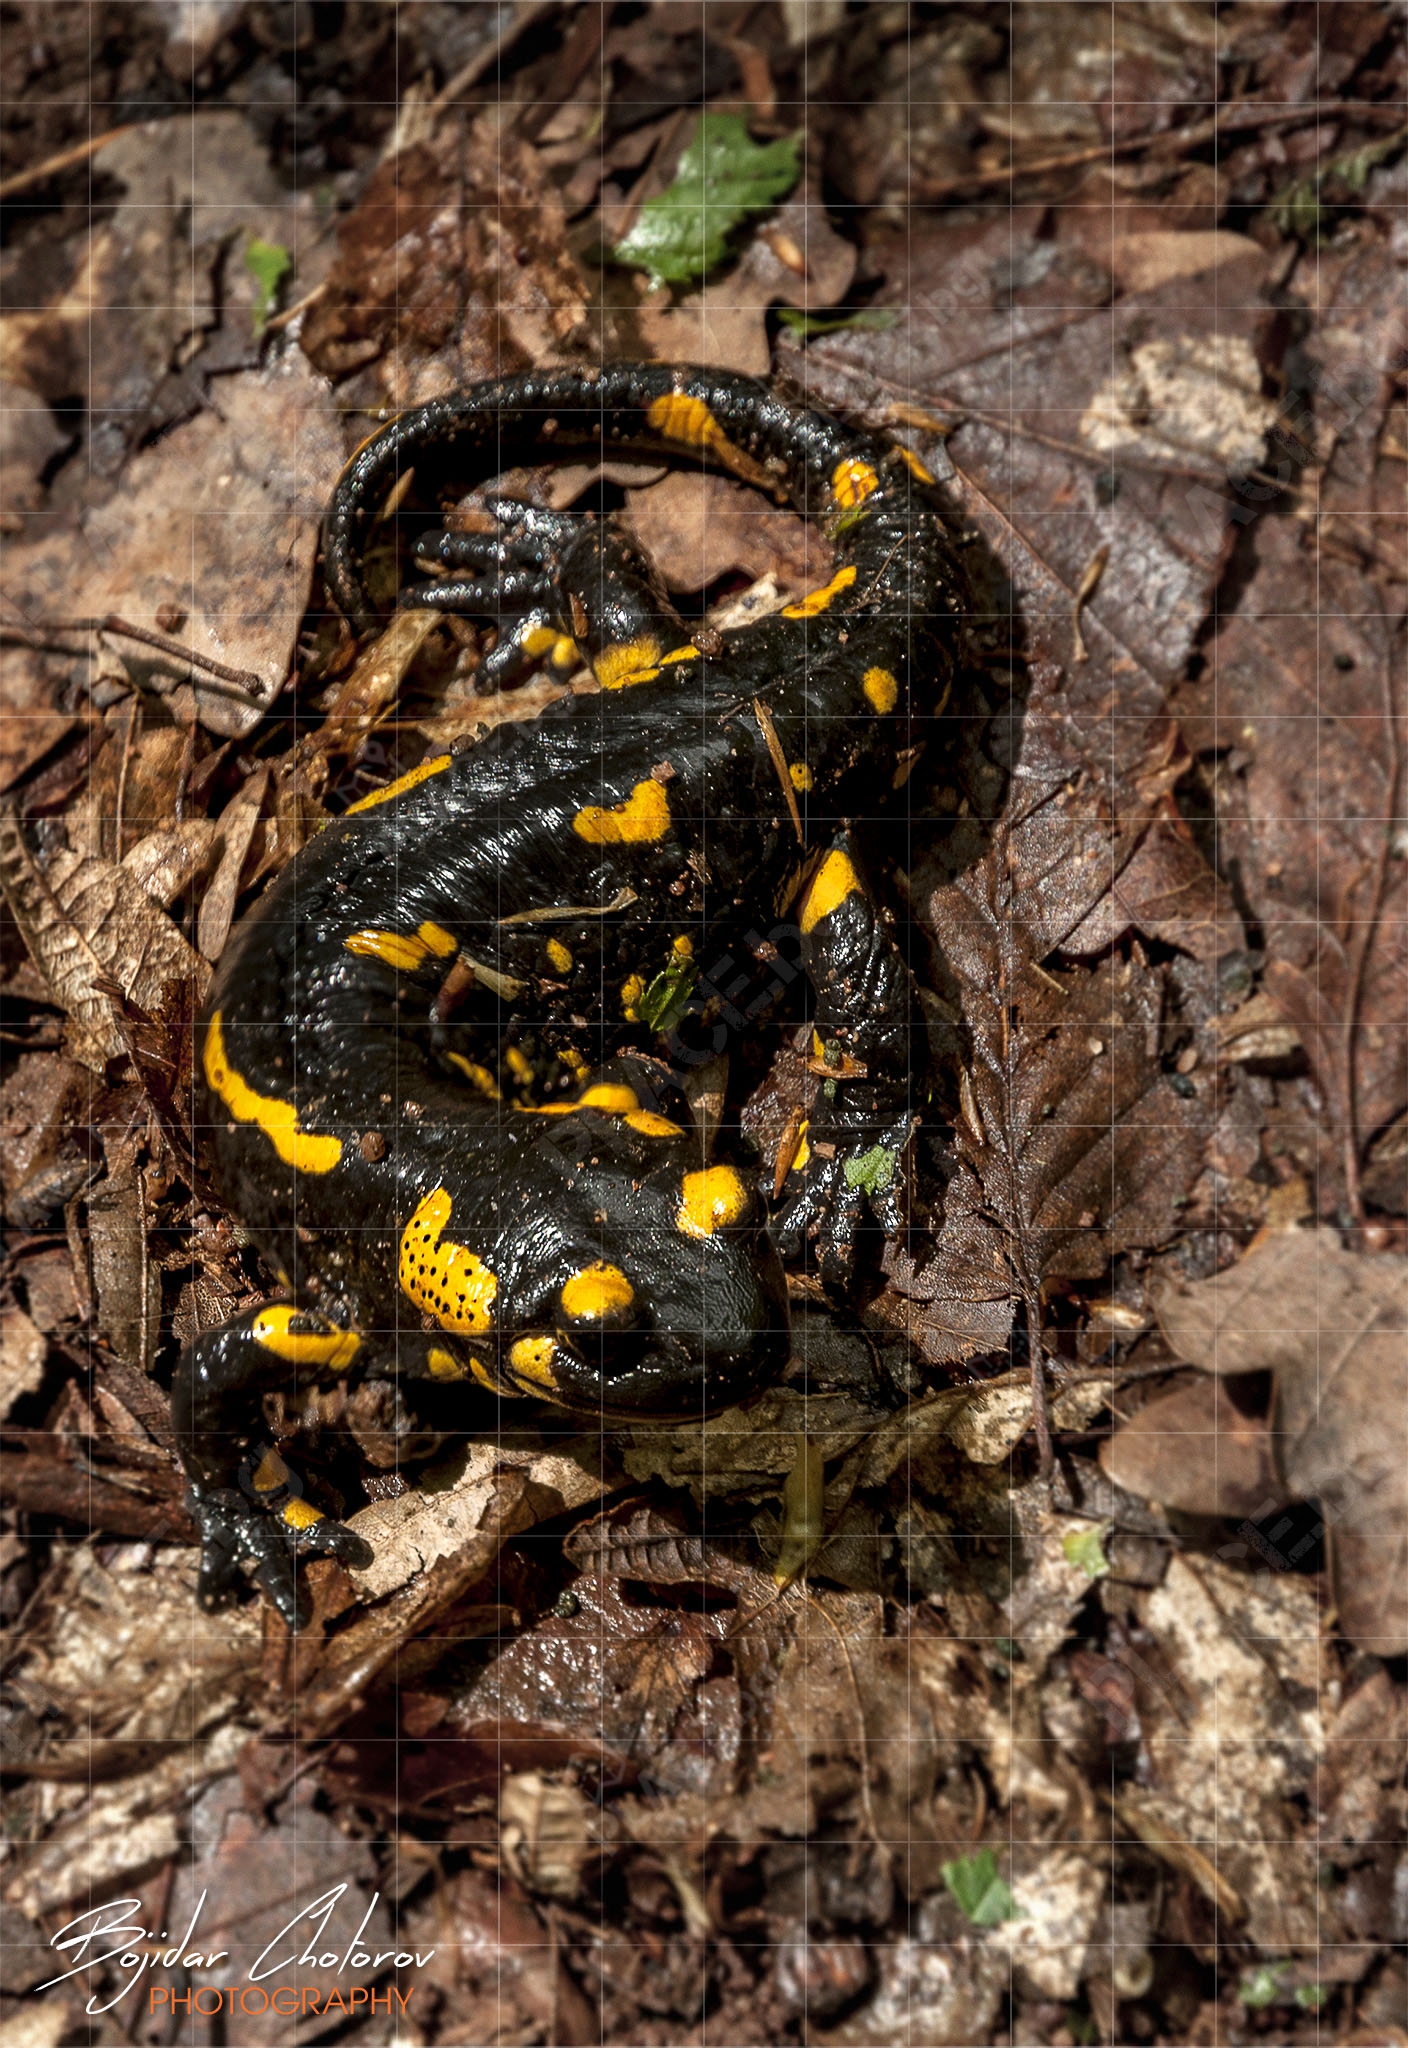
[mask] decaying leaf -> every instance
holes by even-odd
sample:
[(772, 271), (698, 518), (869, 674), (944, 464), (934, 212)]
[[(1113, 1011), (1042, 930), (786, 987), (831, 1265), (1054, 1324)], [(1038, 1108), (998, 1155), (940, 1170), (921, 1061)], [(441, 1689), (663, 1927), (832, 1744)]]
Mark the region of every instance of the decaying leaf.
[(1151, 1762), (1151, 1784), (1124, 1791), (1119, 1805), (1134, 1833), (1186, 1874), (1256, 1942), (1273, 1953), (1335, 1941), (1337, 1931), (1324, 1894), (1316, 1885), (1314, 1861), (1287, 1857), (1281, 1845), (1294, 1837), (1290, 1802), (1308, 1786), (1324, 1742), (1319, 1709), (1322, 1645), (1313, 1582), (1292, 1573), (1271, 1574), (1261, 1583), (1219, 1560), (1172, 1557), (1164, 1583), (1143, 1597), (1142, 1617), (1161, 1659), (1131, 1652), (1139, 1714)]
[(1155, 462), (1172, 457), (1205, 461), (1213, 474), (1243, 472), (1259, 461), (1277, 412), (1261, 394), (1261, 370), (1245, 336), (1221, 333), (1206, 337), (1159, 338), (1133, 347), (1126, 366), (1095, 393), (1080, 424), (1081, 437), (1097, 452), (1123, 458), (1136, 457)]
[(48, 1836), (6, 1886), (7, 1902), (32, 1918), (82, 1896), (95, 1884), (111, 1897), (132, 1874), (178, 1851), (181, 1807), (202, 1784), (232, 1770), (246, 1739), (240, 1719), (253, 1687), (258, 1624), (252, 1610), (206, 1617), (194, 1604), (191, 1553), (180, 1553), (179, 1570), (153, 1569), (141, 1551), (101, 1567), (88, 1543), (65, 1544), (47, 1596), (61, 1622), (50, 1641), (32, 1635), (11, 1679), (45, 1700), (50, 1734), (91, 1735), (99, 1706), (105, 1739), (131, 1747), (131, 1763), (90, 1788), (87, 1771), (71, 1785), (60, 1779), (38, 1785), (33, 1832)]
[(568, 1900), (577, 1895), (584, 1864), (601, 1836), (597, 1811), (574, 1784), (533, 1772), (520, 1772), (506, 1777), (499, 1796), (500, 1835), (504, 1856), (511, 1870), (529, 1890)]
[(1386, 1657), (1408, 1651), (1408, 1319), (1408, 1260), (1345, 1251), (1332, 1229), (1273, 1234), (1230, 1269), (1183, 1289), (1164, 1286), (1155, 1302), (1166, 1336), (1175, 1353), (1221, 1376), (1268, 1369), (1277, 1376), (1271, 1438), (1278, 1471), (1290, 1494), (1319, 1501), (1327, 1527), (1341, 1627), (1352, 1639)]
[(1044, 1276), (1099, 1277), (1116, 1251), (1161, 1242), (1171, 1233), (1175, 1207), (1198, 1171), (1206, 1113), (1195, 1096), (1175, 1092), (1158, 1059), (1163, 975), (1136, 956), (1087, 969), (1036, 970), (1007, 911), (1010, 900), (993, 861), (934, 896), (929, 915), (959, 982), (973, 1051), (958, 1138), (960, 1155), (972, 1169), (993, 1233), (993, 1266), (1000, 1248), (1010, 1268), (1013, 1295), (1030, 1299)]
[(1100, 1463), (1111, 1478), (1130, 1493), (1159, 1501), (1163, 1506), (1194, 1514), (1260, 1518), (1274, 1506), (1283, 1489), (1273, 1463), (1271, 1437), (1265, 1418), (1245, 1415), (1234, 1405), (1220, 1377), (1186, 1377), (1171, 1391), (1152, 1399), (1100, 1446)]
[(384, 162), (366, 184), (358, 206), (339, 223), (337, 260), (301, 328), (301, 346), (320, 370), (337, 382), (360, 371), (376, 382), (381, 402), (404, 405), (553, 356), (578, 337), (590, 294), (566, 242), (563, 205), (535, 150), (488, 110), (467, 131), (446, 123), (432, 140), (417, 142)]
[(97, 1299), (97, 1324), (119, 1358), (145, 1372), (152, 1364), (160, 1332), (161, 1285), (159, 1269), (149, 1260), (145, 1224), (145, 1196), (141, 1177), (130, 1155), (114, 1161), (115, 1169), (88, 1191), (87, 1203), (93, 1288)]
[(35, 1392), (42, 1382), (47, 1347), (43, 1334), (20, 1307), (5, 1308), (0, 1319), (0, 1420), (8, 1415), (15, 1402), (27, 1394)]
[(72, 1018), (72, 1057), (96, 1072), (128, 1048), (105, 987), (111, 985), (144, 1011), (157, 1013), (173, 989), (190, 991), (197, 1002), (205, 991), (210, 971), (144, 889), (122, 866), (62, 849), (41, 867), (29, 848), (14, 811), (0, 812), (0, 877), (9, 906), (55, 999)]

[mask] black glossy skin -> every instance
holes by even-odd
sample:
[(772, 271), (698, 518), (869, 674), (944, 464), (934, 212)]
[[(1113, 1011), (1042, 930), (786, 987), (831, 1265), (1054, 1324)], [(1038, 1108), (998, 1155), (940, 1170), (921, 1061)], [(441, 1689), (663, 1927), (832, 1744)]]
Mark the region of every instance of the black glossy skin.
[[(722, 372), (624, 364), (484, 385), (398, 418), (357, 452), (336, 490), (325, 537), (328, 587), (357, 625), (370, 623), (360, 564), (372, 523), (407, 464), (422, 498), (442, 482), (455, 495), (515, 462), (605, 448), (707, 462), (774, 491), (833, 532), (836, 572), (826, 597), (693, 647), (631, 550), (607, 525), (502, 507), (499, 534), (436, 536), (424, 547), (444, 573), (401, 593), (401, 602), (517, 617), (492, 658), (499, 683), (540, 659), (587, 656), (607, 686), (514, 725), (328, 826), (267, 892), (222, 963), (201, 1044), (201, 1120), (218, 1187), (288, 1286), (300, 1318), (271, 1334), (266, 1309), (201, 1338), (183, 1357), (174, 1394), (178, 1426), (205, 1536), (201, 1597), (223, 1598), (247, 1558), (293, 1627), (305, 1616), (289, 1552), (329, 1550), (357, 1562), (366, 1546), (288, 1498), (288, 1476), (269, 1462), (251, 1483), (264, 1391), (362, 1371), (472, 1381), (606, 1415), (703, 1413), (755, 1390), (781, 1369), (789, 1343), (779, 1245), (796, 1255), (812, 1244), (828, 1286), (844, 1291), (866, 1199), (895, 1228), (911, 1114), (913, 988), (851, 859), (847, 821), (886, 800), (900, 760), (946, 697), (962, 583), (927, 473), (902, 451)], [(793, 1173), (770, 1236), (754, 1169), (739, 1154), (706, 1161), (649, 1021), (671, 989), (693, 996), (694, 1045), (715, 1050), (801, 970), (814, 984), (816, 1036), (840, 1079), (812, 1118), (808, 1163)], [(402, 1238), (428, 1200), (430, 1254), (459, 1246), (473, 1261), (402, 1285)], [(634, 1090), (599, 1107), (568, 1109), (589, 1086)]]

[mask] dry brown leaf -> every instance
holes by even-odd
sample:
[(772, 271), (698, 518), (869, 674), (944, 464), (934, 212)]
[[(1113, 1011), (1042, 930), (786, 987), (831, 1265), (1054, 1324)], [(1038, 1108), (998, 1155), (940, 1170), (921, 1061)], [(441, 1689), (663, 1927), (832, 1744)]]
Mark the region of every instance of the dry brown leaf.
[(197, 941), (201, 954), (209, 961), (216, 962), (224, 949), (231, 928), (250, 845), (256, 831), (269, 782), (268, 770), (259, 770), (249, 778), (218, 820), (221, 845), (219, 865), (201, 901), (197, 927)]
[(958, 1140), (960, 1154), (973, 1168), (987, 1213), (1003, 1231), (1018, 1291), (1030, 1295), (1046, 1276), (1099, 1277), (1115, 1251), (1161, 1243), (1172, 1233), (1175, 1205), (1196, 1177), (1209, 1113), (1196, 1097), (1174, 1091), (1158, 1060), (1163, 975), (1137, 957), (1053, 974), (1026, 964), (1013, 923), (987, 892), (993, 876), (987, 863), (932, 899), (929, 916), (959, 982), (972, 1051)]
[(96, 215), (92, 232), (66, 245), (70, 274), (50, 303), (13, 308), (0, 323), (0, 360), (48, 401), (69, 405), (79, 393), (88, 408), (83, 465), (94, 483), (118, 476), (133, 449), (202, 404), (200, 381), (185, 367), (222, 319), (238, 324), (238, 355), (247, 357), (254, 343), (250, 312), (256, 282), (238, 253), (252, 236), (294, 251), (312, 240), (316, 201), (285, 186), (242, 111), (209, 108), (135, 126), (115, 135), (94, 155), (93, 176), (122, 196)]
[(197, 1001), (204, 995), (210, 970), (141, 886), (118, 865), (62, 849), (41, 867), (30, 851), (14, 810), (0, 810), (0, 883), (31, 954), (57, 1002), (72, 1018), (70, 1052), (82, 1064), (101, 1074), (107, 1060), (121, 1055), (129, 1046), (104, 985), (115, 985), (129, 1002), (149, 1013), (159, 1013), (173, 989), (188, 989)]
[(151, 1366), (160, 1332), (161, 1275), (148, 1258), (144, 1192), (141, 1177), (129, 1157), (114, 1163), (114, 1170), (87, 1193), (92, 1280), (97, 1302), (97, 1325), (119, 1359), (146, 1372)]
[(1272, 1426), (1276, 1465), (1289, 1492), (1319, 1501), (1329, 1533), (1331, 1561), (1342, 1629), (1351, 1639), (1382, 1656), (1403, 1655), (1408, 1644), (1408, 1260), (1345, 1251), (1335, 1231), (1273, 1234), (1227, 1271), (1178, 1291), (1166, 1283), (1154, 1300), (1166, 1337), (1177, 1355), (1220, 1375), (1270, 1369), (1277, 1376)]
[(10, 1305), (0, 1317), (0, 1419), (7, 1417), (15, 1402), (25, 1395), (36, 1391), (42, 1382), (47, 1349), (44, 1335), (22, 1309)]
[(725, 575), (740, 573), (752, 580), (772, 570), (790, 591), (804, 590), (826, 580), (831, 554), (817, 528), (790, 512), (762, 504), (756, 492), (727, 478), (682, 469), (670, 472), (658, 484), (628, 492), (630, 528), (649, 556), (668, 589), (693, 592), (707, 589)]
[(433, 141), (418, 142), (380, 165), (368, 182), (356, 208), (339, 223), (339, 255), (299, 334), (303, 348), (325, 374), (338, 381), (362, 370), (379, 401), (405, 407), (486, 377), (528, 368), (559, 355), (580, 333), (589, 298), (586, 282), (566, 243), (563, 203), (532, 146), (488, 110), (468, 130), (446, 123)]
[(1324, 1746), (1320, 1710), (1324, 1657), (1313, 1581), (1292, 1573), (1268, 1574), (1260, 1581), (1218, 1560), (1174, 1556), (1162, 1584), (1140, 1599), (1147, 1640), (1124, 1654), (1135, 1678), (1138, 1715), (1150, 1759), (1149, 1782), (1124, 1792), (1119, 1807), (1134, 1832), (1153, 1845), (1166, 1838), (1172, 1863), (1190, 1846), (1202, 1863), (1197, 1880), (1224, 1913), (1242, 1909), (1247, 1937), (1273, 1954), (1333, 1941), (1338, 1931), (1329, 1897), (1316, 1882), (1314, 1858), (1289, 1857), (1284, 1846), (1298, 1839), (1292, 1802), (1307, 1789)]
[(254, 727), (285, 681), (306, 604), (323, 511), (345, 450), (328, 388), (295, 349), (261, 369), (218, 380), (211, 406), (135, 455), (125, 467), (123, 493), (86, 511), (79, 532), (63, 531), (9, 552), (6, 595), (36, 632), (58, 619), (118, 617), (150, 630), (161, 615), (184, 622), (166, 637), (244, 678), (237, 682), (194, 668), (181, 658), (113, 633), (108, 657), (154, 693), (169, 696), (178, 724), (196, 716), (213, 732), (238, 736)]
[(1150, 1401), (1099, 1447), (1101, 1468), (1126, 1491), (1190, 1514), (1259, 1518), (1277, 1504), (1282, 1490), (1273, 1462), (1269, 1429), (1265, 1418), (1246, 1416), (1234, 1406), (1220, 1378), (1189, 1376), (1170, 1391)]
[(573, 1783), (550, 1778), (539, 1772), (518, 1772), (505, 1777), (499, 1800), (500, 1837), (505, 1860), (513, 1874), (530, 1890), (566, 1900), (577, 1896), (584, 1864), (600, 1838), (598, 1810)]

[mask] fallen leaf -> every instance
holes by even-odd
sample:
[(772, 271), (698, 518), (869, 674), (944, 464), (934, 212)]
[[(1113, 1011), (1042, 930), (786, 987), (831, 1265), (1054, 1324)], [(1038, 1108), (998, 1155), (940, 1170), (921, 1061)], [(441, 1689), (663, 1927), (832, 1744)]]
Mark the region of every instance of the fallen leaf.
[(1266, 1369), (1277, 1375), (1271, 1437), (1278, 1471), (1287, 1492), (1318, 1501), (1328, 1528), (1331, 1564), (1342, 1629), (1351, 1639), (1382, 1657), (1408, 1652), (1408, 1310), (1408, 1260), (1345, 1251), (1332, 1229), (1272, 1234), (1225, 1272), (1178, 1290), (1166, 1282), (1154, 1301), (1167, 1340), (1176, 1355), (1221, 1376)]
[(301, 347), (324, 374), (338, 382), (360, 371), (371, 402), (405, 406), (555, 357), (580, 337), (590, 293), (567, 244), (562, 200), (534, 149), (488, 109), (467, 130), (445, 123), (433, 141), (418, 142), (382, 163), (368, 180), (357, 206), (338, 223), (338, 257), (300, 328)]
[(612, 250), (617, 262), (646, 270), (654, 282), (688, 285), (705, 276), (723, 259), (731, 235), (750, 215), (767, 209), (793, 188), (799, 173), (799, 136), (784, 136), (762, 145), (752, 142), (745, 120), (737, 114), (704, 112), (681, 156), (675, 179), (661, 194), (644, 202), (630, 231)]
[(729, 479), (681, 469), (672, 471), (656, 485), (628, 492), (629, 522), (636, 540), (646, 551), (667, 588), (679, 591), (703, 591), (730, 574), (746, 575), (750, 581), (771, 570), (790, 591), (805, 590), (826, 579), (832, 554), (816, 528), (792, 513), (759, 504), (757, 493)]
[[(46, 400), (69, 407), (77, 393), (86, 407), (84, 458), (91, 503), (101, 495), (91, 487), (119, 476), (137, 446), (202, 407), (202, 387), (191, 361), (233, 304), (242, 310), (253, 297), (253, 284), (233, 257), (237, 244), (254, 231), (292, 248), (310, 235), (316, 203), (282, 184), (262, 142), (240, 110), (209, 108), (134, 125), (106, 142), (93, 158), (92, 175), (122, 195), (95, 217), (92, 232), (69, 243), (71, 272), (50, 302), (7, 312), (0, 328), (0, 359)], [(239, 350), (248, 355), (253, 340), (245, 312)]]
[(98, 1073), (129, 1048), (105, 986), (114, 985), (135, 1005), (151, 1014), (159, 1012), (173, 987), (199, 1000), (205, 993), (210, 970), (134, 878), (114, 864), (61, 849), (42, 868), (28, 846), (14, 811), (0, 811), (0, 884), (31, 955), (61, 1008), (72, 1018), (71, 1057)]
[[(306, 605), (323, 512), (345, 451), (329, 391), (292, 348), (263, 369), (220, 379), (211, 406), (132, 457), (126, 465), (122, 495), (86, 510), (79, 533), (60, 532), (10, 553), (8, 597), (37, 632), (56, 619), (118, 617), (141, 624), (168, 613), (185, 622), (170, 634), (171, 654), (112, 634), (124, 669), (156, 694), (169, 697), (179, 724), (195, 715), (213, 732), (237, 736), (253, 729), (285, 681)], [(179, 651), (183, 646), (233, 672), (237, 680), (191, 666)]]
[(1310, 1783), (1325, 1740), (1319, 1710), (1324, 1655), (1313, 1582), (1292, 1573), (1269, 1574), (1263, 1583), (1219, 1560), (1173, 1555), (1163, 1583), (1139, 1599), (1146, 1640), (1124, 1655), (1135, 1676), (1139, 1718), (1149, 1759), (1148, 1782), (1122, 1792), (1119, 1811), (1151, 1845), (1167, 1840), (1170, 1860), (1188, 1870), (1190, 1848), (1203, 1859), (1190, 1863), (1198, 1883), (1221, 1910), (1242, 1918), (1244, 1935), (1272, 1954), (1334, 1941), (1337, 1931), (1327, 1895), (1316, 1883), (1315, 1859), (1286, 1853), (1296, 1840), (1295, 1805)]
[(537, 1771), (508, 1774), (501, 1787), (499, 1803), (500, 1839), (506, 1865), (529, 1890), (567, 1901), (577, 1896), (584, 1866), (600, 1839), (598, 1810), (573, 1783), (549, 1778)]
[(1032, 1301), (1045, 1276), (1098, 1278), (1118, 1250), (1161, 1243), (1173, 1233), (1175, 1208), (1199, 1171), (1208, 1112), (1196, 1098), (1174, 1092), (1158, 1060), (1158, 1025), (1163, 1003), (1161, 972), (1136, 958), (1054, 973), (1027, 966), (1014, 920), (992, 895), (993, 869), (987, 864), (932, 897), (928, 915), (959, 983), (972, 1050), (957, 1141), (960, 1156), (971, 1168), (993, 1228), (993, 1263), (1005, 1257), (1014, 1295)]
[(232, 924), (251, 842), (256, 831), (269, 782), (268, 770), (258, 770), (246, 781), (219, 819), (220, 853), (219, 864), (201, 900), (197, 926), (197, 942), (201, 953), (210, 963), (218, 960), (224, 949)]
[(88, 1191), (87, 1200), (92, 1278), (97, 1305), (97, 1326), (119, 1358), (145, 1372), (151, 1368), (160, 1334), (161, 1275), (148, 1256), (144, 1190), (141, 1178), (129, 1155)]
[(1266, 1514), (1282, 1496), (1281, 1483), (1274, 1467), (1269, 1426), (1264, 1418), (1244, 1415), (1233, 1403), (1219, 1377), (1186, 1377), (1172, 1390), (1149, 1401), (1100, 1446), (1100, 1467), (1119, 1485), (1131, 1493), (1186, 1513), (1256, 1519)]
[(22, 1309), (12, 1306), (6, 1308), (0, 1318), (0, 1420), (8, 1416), (15, 1403), (25, 1395), (36, 1391), (42, 1382), (47, 1349), (44, 1336)]
[(1126, 364), (1094, 393), (1080, 422), (1081, 439), (1096, 453), (1153, 463), (1173, 457), (1207, 463), (1214, 478), (1247, 471), (1261, 459), (1277, 410), (1261, 393), (1261, 369), (1245, 335), (1215, 333), (1211, 336), (1182, 335), (1143, 342), (1131, 348)]

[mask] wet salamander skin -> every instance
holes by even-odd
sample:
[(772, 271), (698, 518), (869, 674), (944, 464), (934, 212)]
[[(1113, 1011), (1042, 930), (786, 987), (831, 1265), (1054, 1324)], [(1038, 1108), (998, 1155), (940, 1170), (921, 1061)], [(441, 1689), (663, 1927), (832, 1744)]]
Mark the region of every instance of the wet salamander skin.
[[(177, 1368), (176, 1419), (203, 1536), (201, 1598), (226, 1597), (248, 1561), (292, 1626), (305, 1617), (292, 1557), (322, 1551), (362, 1562), (367, 1546), (300, 1498), (286, 1467), (259, 1443), (263, 1395), (359, 1374), (464, 1382), (606, 1415), (703, 1413), (764, 1385), (787, 1358), (787, 1307), (778, 1252), (814, 1251), (827, 1285), (844, 1290), (865, 1204), (894, 1228), (911, 1114), (913, 987), (858, 870), (847, 822), (880, 806), (946, 695), (962, 586), (931, 479), (912, 455), (733, 375), (669, 366), (622, 365), (485, 384), (402, 416), (363, 445), (338, 484), (325, 535), (328, 587), (354, 623), (371, 622), (360, 562), (373, 524), (408, 468), (418, 497), (454, 496), (522, 461), (640, 452), (719, 469), (784, 499), (832, 534), (835, 564), (822, 587), (775, 614), (693, 644), (614, 525), (499, 504), (496, 532), (442, 534), (431, 545), (439, 573), (399, 601), (507, 618), (492, 663), (502, 684), (528, 666), (590, 662), (602, 690), (565, 697), (535, 721), (502, 725), (463, 753), (435, 755), (322, 830), (265, 895), (223, 960), (199, 1042), (200, 1116), (217, 1184), (290, 1295), (196, 1339)], [(801, 973), (811, 980), (817, 1050), (841, 1077), (817, 1104), (770, 1225), (754, 1168), (725, 1146), (706, 1159), (671, 1071), (722, 1048)], [(654, 1029), (682, 1017), (671, 1054)]]

